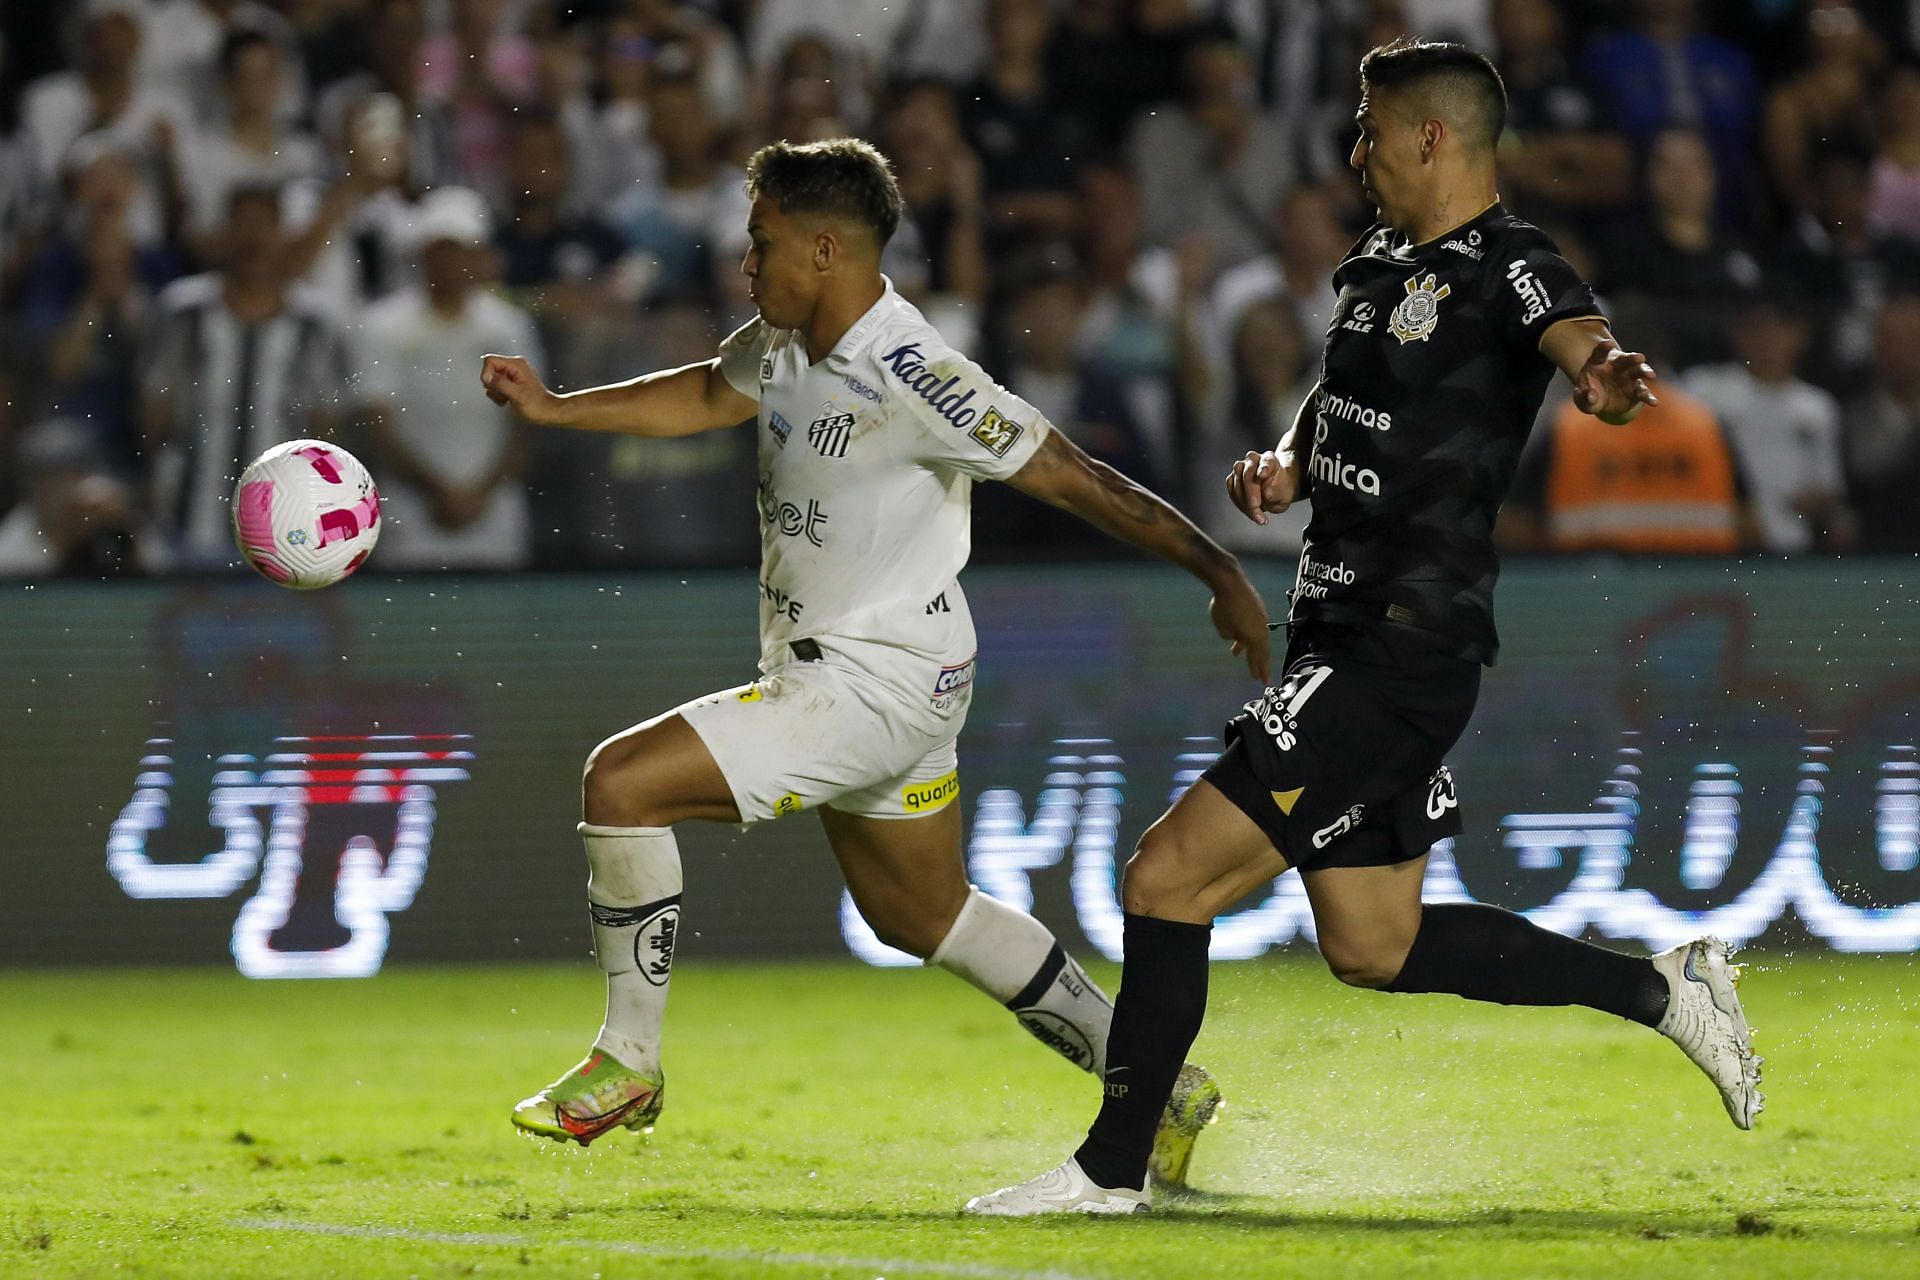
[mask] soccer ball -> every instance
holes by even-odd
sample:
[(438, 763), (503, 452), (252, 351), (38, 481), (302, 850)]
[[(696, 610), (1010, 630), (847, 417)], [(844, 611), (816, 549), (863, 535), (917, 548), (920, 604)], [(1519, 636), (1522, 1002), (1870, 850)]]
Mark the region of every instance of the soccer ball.
[(248, 466), (237, 484), (232, 503), (235, 540), (247, 563), (269, 580), (293, 589), (308, 590), (329, 586), (349, 576), (363, 564), (379, 539), (380, 500), (370, 473), (355, 457), (337, 446), (314, 440), (293, 440), (266, 451)]

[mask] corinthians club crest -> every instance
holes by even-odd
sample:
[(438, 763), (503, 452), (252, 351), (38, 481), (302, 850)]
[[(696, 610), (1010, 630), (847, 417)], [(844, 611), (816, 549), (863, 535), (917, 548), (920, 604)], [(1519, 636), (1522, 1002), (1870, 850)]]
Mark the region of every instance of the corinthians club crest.
[(1436, 274), (1429, 272), (1423, 279), (1417, 275), (1405, 280), (1406, 297), (1397, 304), (1390, 316), (1389, 331), (1403, 344), (1427, 340), (1437, 325), (1439, 302), (1451, 294), (1450, 286), (1443, 284), (1436, 287)]

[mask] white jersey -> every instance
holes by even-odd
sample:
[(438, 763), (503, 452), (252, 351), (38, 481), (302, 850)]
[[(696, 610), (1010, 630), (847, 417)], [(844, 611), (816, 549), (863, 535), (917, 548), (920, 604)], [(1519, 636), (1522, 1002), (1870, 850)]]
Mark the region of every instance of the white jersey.
[(809, 363), (803, 335), (752, 320), (721, 343), (720, 367), (729, 384), (758, 403), (759, 504), (763, 551), (759, 589), (763, 671), (791, 662), (793, 640), (832, 638), (889, 646), (957, 669), (946, 681), (969, 681), (976, 637), (957, 578), (970, 553), (970, 489), (973, 478), (1007, 479), (1028, 461), (1051, 428), (1035, 409), (991, 380), (977, 364), (950, 348), (926, 319), (887, 282), (884, 294), (818, 363)]

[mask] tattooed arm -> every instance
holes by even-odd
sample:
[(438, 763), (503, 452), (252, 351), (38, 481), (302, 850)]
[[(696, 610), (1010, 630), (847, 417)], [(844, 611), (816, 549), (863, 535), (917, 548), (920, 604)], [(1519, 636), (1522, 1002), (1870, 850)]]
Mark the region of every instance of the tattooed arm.
[(1050, 431), (1035, 454), (1007, 481), (1018, 490), (1076, 515), (1115, 538), (1188, 570), (1213, 591), (1211, 614), (1217, 631), (1232, 644), (1232, 652), (1246, 656), (1250, 671), (1265, 683), (1269, 673), (1269, 636), (1267, 609), (1235, 558), (1206, 535), (1171, 504), (1109, 466), (1089, 457), (1057, 429)]

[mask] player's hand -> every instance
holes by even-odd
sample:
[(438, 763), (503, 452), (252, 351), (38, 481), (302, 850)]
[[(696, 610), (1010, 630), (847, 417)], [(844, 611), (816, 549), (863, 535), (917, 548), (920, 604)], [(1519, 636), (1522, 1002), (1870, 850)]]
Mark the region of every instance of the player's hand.
[(525, 358), (511, 355), (487, 354), (483, 360), (480, 379), (488, 397), (496, 404), (510, 407), (529, 422), (538, 425), (551, 425), (559, 420), (558, 410), (560, 398), (548, 389)]
[(1613, 425), (1623, 425), (1637, 415), (1643, 405), (1655, 405), (1659, 400), (1650, 387), (1656, 375), (1645, 354), (1597, 344), (1574, 384), (1573, 400), (1576, 407)]
[(1285, 512), (1298, 497), (1295, 473), (1282, 463), (1275, 451), (1270, 450), (1260, 453), (1248, 452), (1241, 461), (1235, 463), (1226, 480), (1230, 500), (1254, 523), (1267, 524), (1267, 514)]
[(1217, 589), (1210, 604), (1210, 614), (1218, 635), (1230, 642), (1232, 653), (1245, 657), (1250, 673), (1263, 684), (1268, 683), (1270, 674), (1270, 633), (1268, 613), (1262, 599), (1244, 574), (1236, 569), (1233, 577)]

